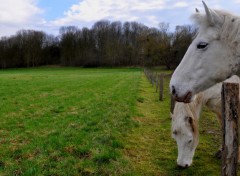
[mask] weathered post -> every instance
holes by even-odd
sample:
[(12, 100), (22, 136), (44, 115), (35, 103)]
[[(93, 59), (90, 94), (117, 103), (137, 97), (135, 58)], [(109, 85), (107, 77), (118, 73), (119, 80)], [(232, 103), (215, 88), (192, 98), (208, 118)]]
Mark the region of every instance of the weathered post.
[(222, 88), (222, 106), (223, 128), (223, 142), (222, 163), (222, 176), (237, 176), (238, 153), (238, 118), (239, 90), (239, 85), (235, 83), (223, 83)]
[(152, 73), (152, 87), (154, 87), (155, 83), (155, 75), (153, 71)]
[(154, 80), (153, 76), (154, 78), (153, 72), (150, 72), (151, 77), (150, 75), (152, 87), (154, 86), (153, 78)]
[(150, 81), (150, 73), (151, 72), (147, 71), (147, 76), (149, 83)]
[(148, 70), (146, 70), (146, 74), (145, 74), (149, 82), (149, 74)]
[(171, 100), (170, 104), (171, 102), (170, 107), (170, 112), (173, 113), (175, 105), (175, 100), (172, 94), (171, 96)]
[(157, 83), (157, 73), (154, 73), (153, 71), (153, 82), (152, 86), (154, 87)]
[(158, 74), (156, 77), (156, 94), (158, 92), (159, 86), (160, 76)]
[(163, 99), (163, 92), (164, 84), (163, 86), (164, 82), (164, 76), (162, 73), (160, 76), (159, 89), (159, 100), (162, 101)]

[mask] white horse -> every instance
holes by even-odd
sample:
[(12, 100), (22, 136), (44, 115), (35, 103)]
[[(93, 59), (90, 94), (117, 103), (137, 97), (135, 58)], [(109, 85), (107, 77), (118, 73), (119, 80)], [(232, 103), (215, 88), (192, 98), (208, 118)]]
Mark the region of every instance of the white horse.
[[(172, 137), (176, 140), (178, 147), (178, 153), (177, 164), (182, 167), (187, 167), (191, 165), (195, 150), (198, 144), (199, 136), (198, 123), (203, 104), (205, 105), (217, 115), (220, 124), (222, 124), (221, 109), (221, 93), (222, 83), (219, 83), (214, 86), (208, 89), (207, 90), (196, 95), (191, 103), (186, 104), (184, 103), (176, 102), (173, 114), (172, 115)], [(240, 78), (237, 76), (233, 76), (225, 81), (228, 82), (240, 83)]]
[(176, 69), (170, 81), (170, 90), (177, 101), (188, 103), (192, 100), (193, 95), (205, 90), (213, 85), (226, 79), (235, 74), (239, 75), (240, 65), (240, 17), (220, 10), (215, 10), (209, 9), (205, 3), (203, 2), (205, 14), (201, 14), (196, 8), (196, 13), (192, 17), (198, 25), (199, 29), (198, 33), (188, 49), (180, 64)]

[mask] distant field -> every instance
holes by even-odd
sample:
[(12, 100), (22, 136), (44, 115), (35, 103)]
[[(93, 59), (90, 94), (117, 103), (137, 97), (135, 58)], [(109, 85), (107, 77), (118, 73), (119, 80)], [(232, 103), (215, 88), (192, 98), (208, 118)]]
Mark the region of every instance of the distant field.
[(168, 87), (169, 79), (165, 80), (164, 102), (158, 102), (158, 95), (144, 76), (141, 69), (93, 69), (71, 68), (40, 68), (36, 69), (13, 69), (0, 71), (0, 175), (24, 175), (28, 176), (37, 175), (55, 175), (60, 176), (71, 175), (140, 175), (161, 175), (165, 176), (182, 175), (220, 175), (220, 161), (213, 157), (221, 142), (221, 135), (218, 123), (213, 114), (205, 110), (200, 121), (200, 143), (195, 156), (193, 166), (187, 169), (176, 168), (177, 147), (170, 134), (169, 98)]

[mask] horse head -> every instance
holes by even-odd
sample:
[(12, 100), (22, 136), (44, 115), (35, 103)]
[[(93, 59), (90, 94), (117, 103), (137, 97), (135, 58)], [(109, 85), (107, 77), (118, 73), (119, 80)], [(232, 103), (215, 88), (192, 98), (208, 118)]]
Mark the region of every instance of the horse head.
[(170, 115), (172, 116), (172, 136), (176, 141), (178, 148), (178, 153), (177, 164), (181, 167), (188, 167), (192, 164), (192, 160), (195, 152), (195, 150), (198, 144), (199, 138), (198, 125), (198, 121), (196, 115), (192, 109), (191, 111), (190, 105), (182, 103), (176, 103), (175, 109), (174, 110), (174, 114)]
[(240, 54), (237, 53), (240, 46), (240, 18), (226, 12), (217, 10), (213, 10), (207, 7), (207, 5), (203, 2), (205, 14), (201, 14), (197, 9), (195, 14), (192, 16), (198, 25), (199, 29), (197, 34), (195, 38), (189, 47), (182, 60), (178, 67), (176, 69), (171, 79), (170, 84), (170, 90), (173, 95), (177, 101), (181, 102), (188, 103), (192, 101), (192, 97), (199, 92), (203, 91), (217, 83), (222, 81), (226, 79), (237, 72), (239, 68)]

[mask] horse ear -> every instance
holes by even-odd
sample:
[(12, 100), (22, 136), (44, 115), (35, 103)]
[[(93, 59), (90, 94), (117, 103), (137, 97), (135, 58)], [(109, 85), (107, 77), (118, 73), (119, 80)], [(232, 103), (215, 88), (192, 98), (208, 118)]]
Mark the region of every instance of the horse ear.
[(203, 3), (207, 18), (210, 25), (214, 25), (214, 21), (211, 13), (209, 8), (207, 6), (205, 2), (203, 0), (202, 3)]
[(196, 13), (197, 13), (201, 12), (196, 8), (195, 7)]
[(204, 1), (201, 2), (203, 3), (207, 18), (209, 25), (212, 26), (217, 25), (215, 24), (221, 25), (223, 20), (221, 20), (221, 17), (215, 13), (215, 12), (208, 8), (208, 7)]

